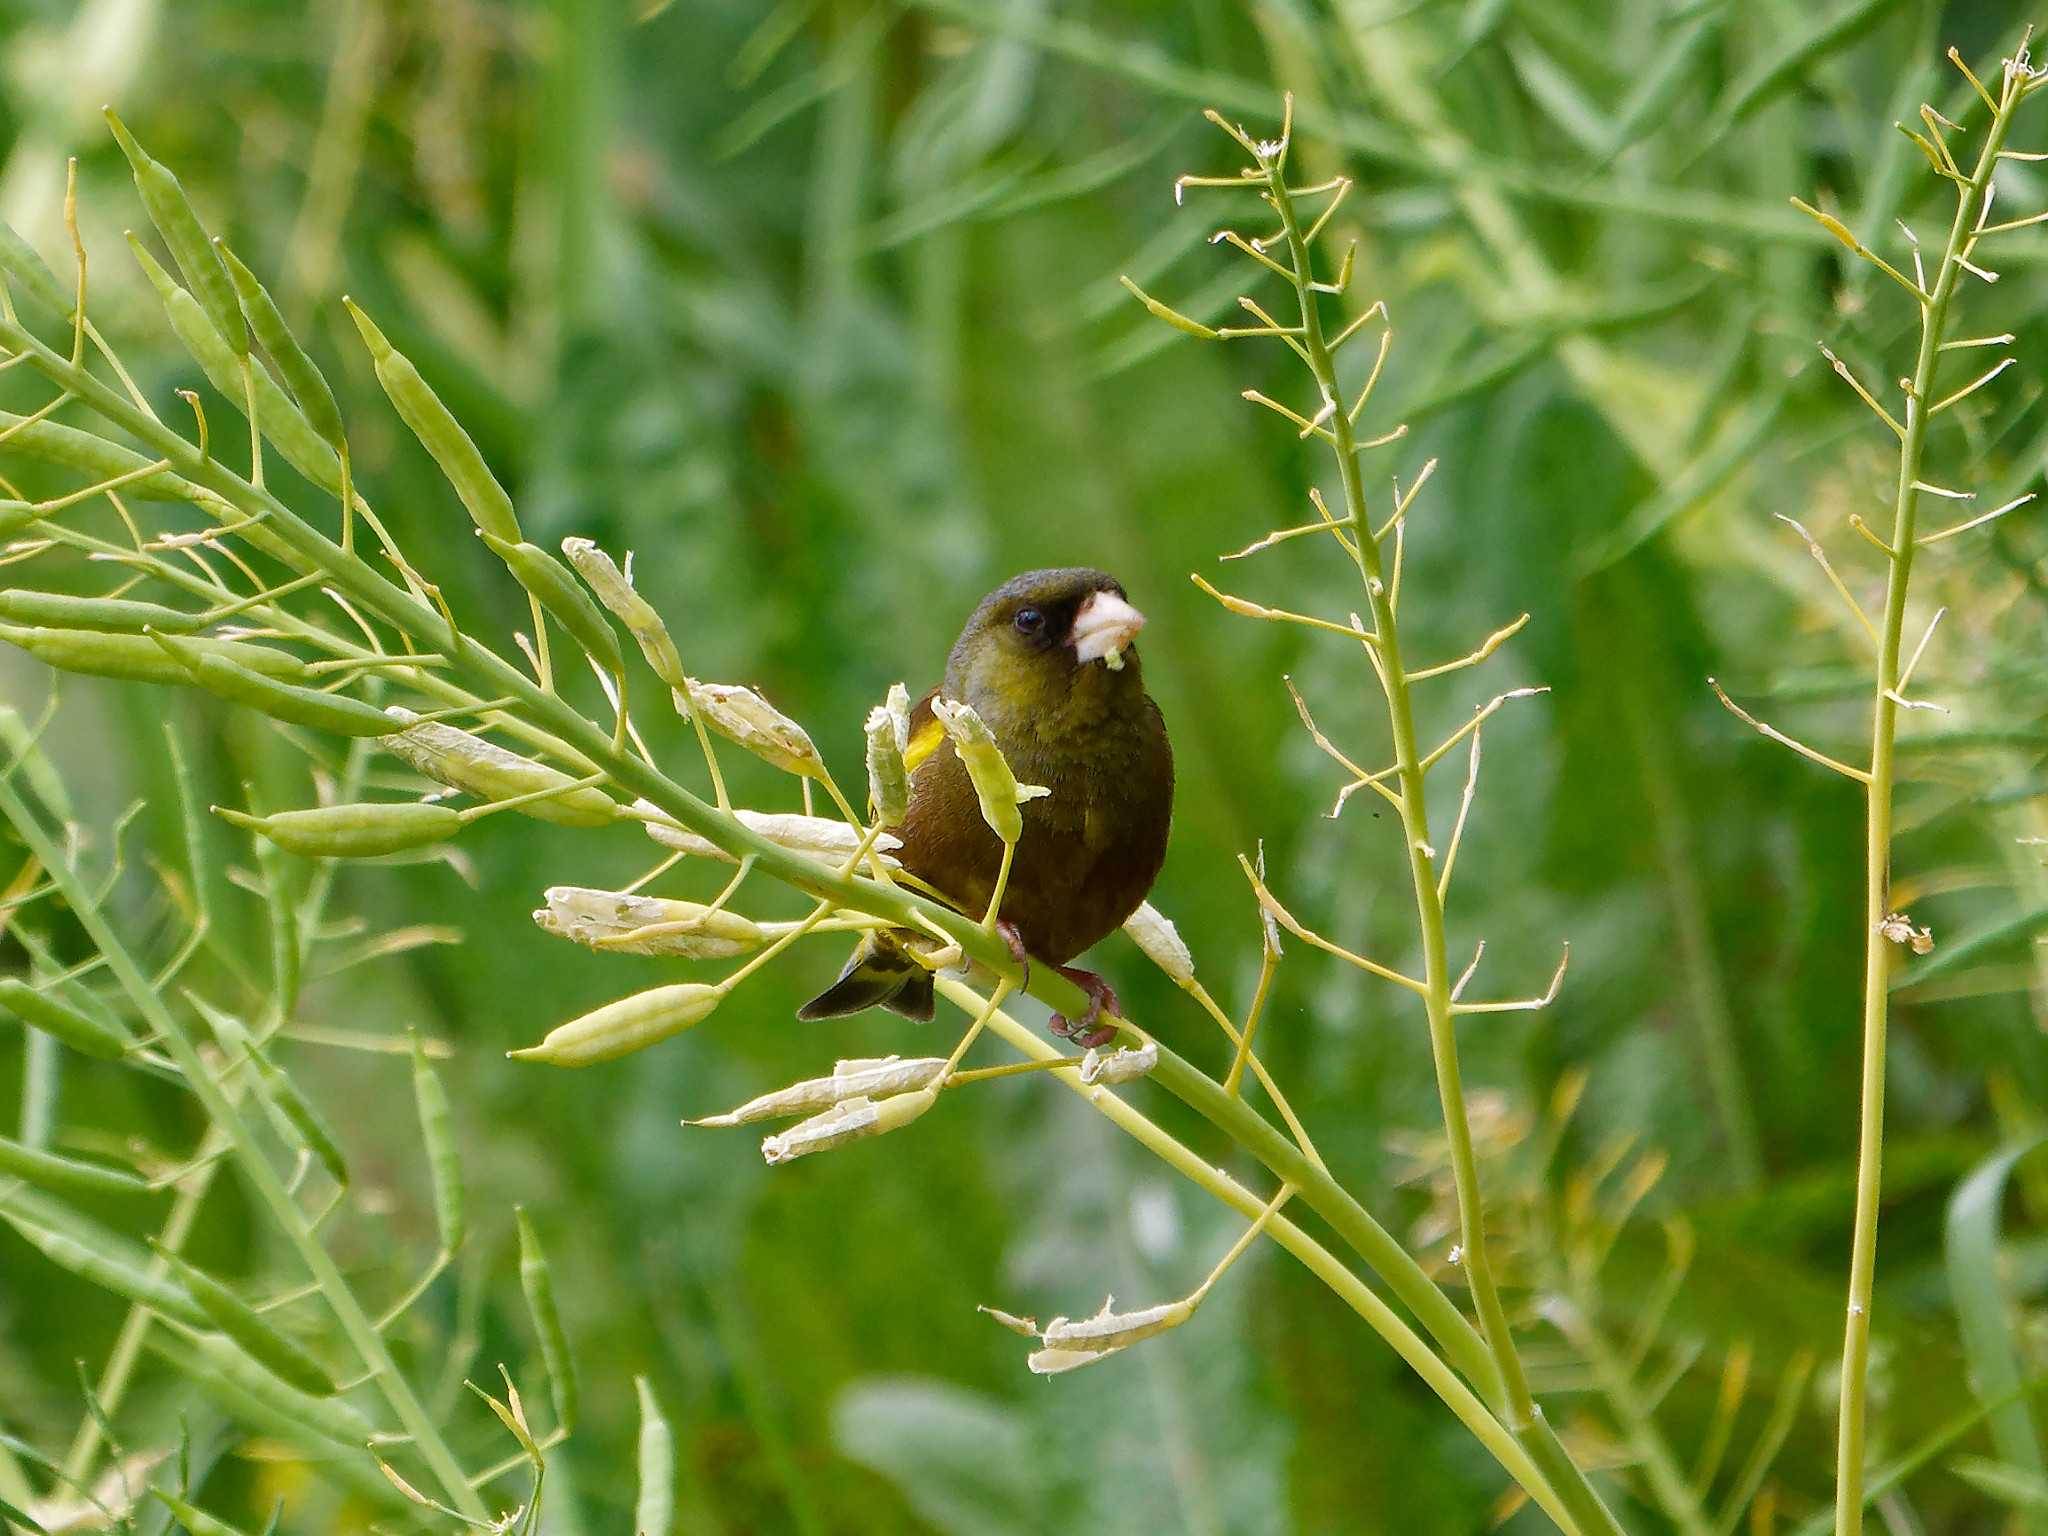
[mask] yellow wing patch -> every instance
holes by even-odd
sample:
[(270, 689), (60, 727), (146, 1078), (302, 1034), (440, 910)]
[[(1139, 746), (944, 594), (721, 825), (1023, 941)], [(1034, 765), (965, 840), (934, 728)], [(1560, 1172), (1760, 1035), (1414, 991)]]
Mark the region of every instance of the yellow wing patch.
[(944, 726), (934, 717), (913, 733), (906, 747), (904, 757), (906, 770), (913, 773), (938, 748), (945, 738)]

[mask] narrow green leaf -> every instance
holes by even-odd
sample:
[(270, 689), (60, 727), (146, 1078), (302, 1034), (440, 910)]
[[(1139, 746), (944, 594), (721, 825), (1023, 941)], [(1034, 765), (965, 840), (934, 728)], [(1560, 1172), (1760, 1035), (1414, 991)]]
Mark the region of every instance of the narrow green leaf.
[(2000, 1263), (2001, 1211), (2008, 1176), (2018, 1160), (2045, 1143), (2048, 1137), (2038, 1137), (1992, 1156), (1963, 1180), (1950, 1200), (1945, 1221), (1945, 1245), (1948, 1276), (1974, 1392), (1981, 1401), (2008, 1395), (2012, 1398), (1988, 1415), (1991, 1440), (2002, 1461), (2035, 1480), (2048, 1478), (2030, 1406), (2020, 1392), (2025, 1360), (2016, 1329)]

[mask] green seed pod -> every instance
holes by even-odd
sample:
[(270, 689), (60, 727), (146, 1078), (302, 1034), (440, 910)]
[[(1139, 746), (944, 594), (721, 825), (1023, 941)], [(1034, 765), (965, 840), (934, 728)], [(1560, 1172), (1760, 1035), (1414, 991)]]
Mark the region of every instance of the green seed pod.
[(0, 1218), (55, 1265), (99, 1288), (146, 1307), (160, 1315), (196, 1328), (206, 1326), (205, 1316), (187, 1292), (152, 1271), (147, 1250), (111, 1229), (59, 1206), (50, 1210), (27, 1208), (25, 1195), (15, 1194), (0, 1209)]
[(556, 1304), (550, 1268), (535, 1229), (523, 1206), (515, 1207), (519, 1235), (521, 1282), (536, 1329), (550, 1381), (559, 1430), (572, 1433), (577, 1422), (579, 1394), (575, 1368)]
[(466, 1234), (466, 1203), (464, 1182), (453, 1124), (451, 1106), (444, 1087), (416, 1033), (411, 1038), (415, 1098), (429, 1165), (437, 1226), (442, 1252), (452, 1254), (459, 1250)]
[(785, 771), (802, 776), (823, 777), (824, 765), (811, 739), (801, 726), (772, 707), (758, 692), (740, 685), (710, 684), (687, 678), (685, 690), (690, 707), (717, 733), (765, 761)]
[(508, 1053), (513, 1059), (540, 1061), (559, 1066), (579, 1067), (614, 1059), (662, 1041), (710, 1016), (724, 995), (716, 985), (682, 983), (655, 987), (615, 1001), (556, 1027), (537, 1045)]
[(479, 528), (513, 544), (520, 541), (521, 533), (511, 499), (492, 474), (472, 439), (410, 362), (352, 300), (342, 299), (372, 354), (376, 375), (395, 408), (441, 469)]
[(40, 511), (33, 503), (9, 499), (0, 501), (0, 538), (9, 538), (28, 527), (40, 518)]
[[(156, 637), (87, 630), (44, 627), (22, 627), (0, 624), (0, 638), (20, 647), (47, 664), (64, 670), (125, 680), (158, 683), (191, 683), (193, 675), (183, 662), (166, 653)], [(188, 639), (178, 643), (199, 647), (204, 654), (222, 656), (264, 676), (292, 678), (305, 675), (307, 665), (295, 655), (259, 644), (213, 639)]]
[(77, 596), (17, 588), (0, 590), (0, 619), (19, 624), (137, 633), (148, 627), (170, 634), (188, 634), (203, 626), (205, 617), (156, 603), (122, 598)]
[(460, 813), (444, 805), (402, 802), (396, 803), (353, 803), (273, 813), (259, 818), (227, 807), (213, 806), (213, 812), (233, 825), (260, 834), (283, 849), (309, 857), (366, 858), (410, 850), (444, 841), (460, 831), (463, 823)]
[[(144, 470), (153, 460), (85, 431), (48, 420), (29, 421), (19, 414), (0, 411), (0, 429), (5, 431), (8, 451), (86, 473), (98, 482)], [(210, 508), (224, 505), (215, 495), (165, 468), (124, 485), (124, 493), (147, 499), (186, 501)]]
[[(237, 411), (248, 409), (241, 360), (223, 338), (205, 309), (189, 292), (181, 288), (131, 233), (129, 239), (137, 260), (158, 293), (174, 332), (216, 389)], [(332, 493), (338, 492), (340, 479), (338, 455), (262, 365), (252, 360), (251, 376), (261, 432), (291, 465), (309, 480)]]
[(276, 365), (290, 391), (315, 432), (338, 451), (345, 447), (345, 435), (339, 407), (326, 379), (292, 333), (271, 295), (251, 270), (217, 237), (213, 243), (225, 266), (242, 309), (257, 339)]
[(673, 1536), (675, 1453), (672, 1433), (645, 1376), (634, 1378), (640, 1413), (640, 1426), (637, 1449), (638, 1491), (634, 1529), (637, 1536)]
[(636, 641), (653, 672), (672, 689), (683, 689), (687, 682), (680, 656), (658, 612), (632, 586), (630, 553), (624, 573), (592, 540), (571, 537), (563, 539), (562, 551), (606, 608), (625, 625)]
[(239, 357), (248, 355), (248, 332), (225, 268), (175, 174), (143, 151), (110, 107), (104, 114), (132, 168), (139, 193), (155, 227), (166, 242), (186, 280), (216, 328)]
[(206, 652), (193, 640), (158, 633), (152, 628), (145, 633), (191, 672), (195, 680), (211, 693), (287, 722), (350, 736), (371, 737), (389, 735), (400, 727), (378, 708), (353, 698), (281, 682), (262, 675), (226, 657)]
[(318, 1160), (338, 1186), (346, 1187), (350, 1181), (348, 1166), (334, 1130), (326, 1120), (303, 1095), (290, 1077), (259, 1052), (253, 1056), (268, 1092), (299, 1142)]
[[(461, 729), (433, 721), (424, 721), (402, 706), (389, 706), (385, 712), (407, 728), (384, 739), (383, 745), (425, 776), (486, 801), (504, 800), (574, 783), (573, 778), (546, 764), (527, 759)], [(603, 827), (618, 819), (621, 807), (596, 786), (587, 786), (514, 808), (520, 813), (559, 825), (581, 828)]]
[(65, 292), (35, 249), (8, 225), (0, 222), (0, 270), (55, 316), (69, 318), (75, 306), (74, 296)]
[(530, 542), (510, 542), (480, 529), (483, 540), (506, 565), (517, 581), (555, 618), (592, 660), (615, 676), (623, 672), (623, 656), (617, 637), (600, 609), (557, 558)]
[(376, 1431), (361, 1412), (340, 1396), (318, 1396), (299, 1391), (256, 1362), (228, 1339), (209, 1332), (182, 1337), (170, 1330), (151, 1330), (149, 1345), (176, 1367), (180, 1374), (216, 1385), (232, 1406), (242, 1407), (238, 1399), (245, 1399), (294, 1428), (311, 1432), (358, 1454)]
[(971, 706), (940, 698), (934, 702), (934, 711), (953, 743), (975, 787), (984, 820), (1004, 843), (1016, 843), (1022, 832), (1021, 804), (1049, 793), (1047, 787), (1019, 785), (985, 723)]
[(314, 1397), (332, 1396), (336, 1387), (324, 1367), (297, 1344), (287, 1338), (224, 1284), (160, 1244), (154, 1244), (155, 1251), (213, 1324), (247, 1354), (287, 1384)]
[(132, 1044), (122, 1033), (45, 991), (39, 991), (19, 978), (0, 978), (0, 1006), (26, 1023), (89, 1056), (109, 1060), (119, 1058)]
[(124, 1194), (145, 1192), (148, 1188), (146, 1181), (128, 1169), (70, 1158), (28, 1146), (5, 1137), (0, 1137), (0, 1171), (50, 1190), (67, 1193)]
[(243, 1532), (183, 1499), (169, 1493), (160, 1488), (150, 1488), (150, 1492), (166, 1507), (190, 1536), (244, 1536)]

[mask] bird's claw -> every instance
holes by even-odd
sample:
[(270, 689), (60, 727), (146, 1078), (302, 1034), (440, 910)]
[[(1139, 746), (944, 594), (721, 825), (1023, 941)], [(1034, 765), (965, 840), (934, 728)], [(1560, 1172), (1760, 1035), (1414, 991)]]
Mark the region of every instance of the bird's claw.
[(1096, 1049), (1115, 1039), (1118, 1033), (1117, 1025), (1099, 1022), (1105, 1012), (1115, 1017), (1122, 1017), (1121, 1003), (1113, 987), (1097, 973), (1074, 967), (1060, 967), (1061, 973), (1088, 994), (1088, 1007), (1080, 1020), (1071, 1022), (1062, 1015), (1053, 1014), (1048, 1024), (1054, 1034), (1072, 1040), (1084, 1049)]
[(1019, 929), (1015, 923), (1005, 919), (998, 919), (994, 925), (994, 931), (1004, 942), (1021, 972), (1015, 988), (1020, 992), (1028, 989), (1030, 974), (1031, 962)]

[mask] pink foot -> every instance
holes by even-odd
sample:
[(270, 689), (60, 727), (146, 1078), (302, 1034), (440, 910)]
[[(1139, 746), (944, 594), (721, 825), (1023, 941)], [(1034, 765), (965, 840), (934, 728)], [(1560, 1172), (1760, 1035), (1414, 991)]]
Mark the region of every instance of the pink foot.
[(1121, 1018), (1122, 1008), (1114, 988), (1097, 973), (1074, 967), (1060, 967), (1061, 973), (1088, 993), (1088, 1006), (1080, 1021), (1070, 1022), (1062, 1015), (1053, 1015), (1048, 1023), (1054, 1034), (1069, 1038), (1085, 1049), (1099, 1048), (1117, 1037), (1117, 1026), (1099, 1022), (1104, 1012)]

